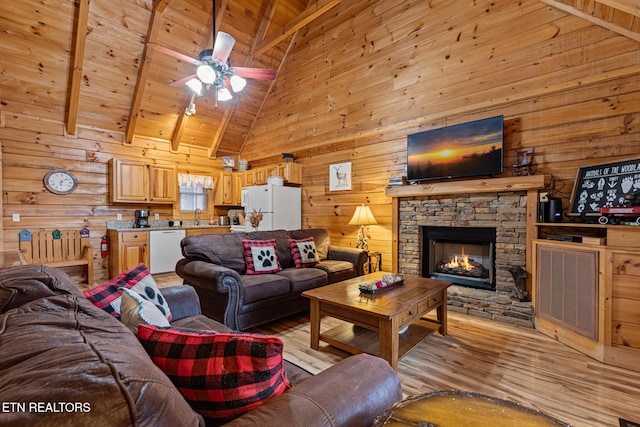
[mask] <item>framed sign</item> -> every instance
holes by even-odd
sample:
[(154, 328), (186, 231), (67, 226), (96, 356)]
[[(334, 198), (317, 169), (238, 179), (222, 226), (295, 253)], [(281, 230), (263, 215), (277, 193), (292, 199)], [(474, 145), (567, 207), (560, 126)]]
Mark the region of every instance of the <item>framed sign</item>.
[(600, 207), (610, 207), (625, 206), (628, 202), (627, 196), (640, 191), (640, 157), (621, 161), (601, 164), (580, 168), (578, 170), (571, 197), (571, 211), (568, 215), (600, 215)]
[(330, 165), (329, 176), (329, 190), (332, 191), (351, 190), (351, 162), (344, 162), (346, 163), (334, 164)]

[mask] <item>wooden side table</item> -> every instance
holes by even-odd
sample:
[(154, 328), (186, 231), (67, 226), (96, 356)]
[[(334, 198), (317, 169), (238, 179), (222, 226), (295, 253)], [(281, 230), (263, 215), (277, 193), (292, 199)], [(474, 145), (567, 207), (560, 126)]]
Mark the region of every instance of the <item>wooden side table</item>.
[(370, 251), (366, 254), (368, 255), (368, 266), (367, 264), (368, 270), (364, 273), (366, 274), (378, 271), (382, 271), (382, 256), (380, 252), (376, 251)]

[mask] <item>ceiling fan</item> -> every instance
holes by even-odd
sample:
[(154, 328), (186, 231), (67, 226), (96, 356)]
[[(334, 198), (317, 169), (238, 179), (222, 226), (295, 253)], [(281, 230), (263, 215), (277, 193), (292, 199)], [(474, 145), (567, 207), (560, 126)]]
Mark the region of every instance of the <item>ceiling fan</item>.
[(212, 0), (213, 16), (213, 48), (201, 51), (198, 60), (149, 41), (148, 46), (183, 61), (191, 63), (197, 67), (195, 73), (173, 82), (171, 86), (187, 85), (193, 92), (190, 105), (186, 110), (186, 115), (195, 114), (194, 97), (203, 95), (203, 91), (210, 88), (214, 88), (214, 95), (217, 108), (217, 100), (226, 101), (233, 98), (232, 92), (237, 93), (243, 90), (246, 85), (246, 79), (275, 80), (276, 72), (270, 69), (243, 67), (230, 67), (229, 56), (236, 40), (229, 34), (221, 31), (216, 34), (215, 21), (216, 23), (215, 0)]

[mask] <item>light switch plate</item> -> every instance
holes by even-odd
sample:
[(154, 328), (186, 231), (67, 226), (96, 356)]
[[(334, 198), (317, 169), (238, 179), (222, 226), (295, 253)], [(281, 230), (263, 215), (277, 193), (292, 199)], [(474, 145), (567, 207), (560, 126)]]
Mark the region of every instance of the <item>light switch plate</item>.
[(160, 219), (160, 215), (159, 213), (155, 213), (154, 218), (155, 216), (155, 220), (159, 220)]
[(20, 214), (16, 213), (15, 212), (12, 216), (12, 221), (15, 222), (20, 222)]
[(118, 221), (122, 220), (122, 214), (120, 213), (117, 214), (117, 219)]

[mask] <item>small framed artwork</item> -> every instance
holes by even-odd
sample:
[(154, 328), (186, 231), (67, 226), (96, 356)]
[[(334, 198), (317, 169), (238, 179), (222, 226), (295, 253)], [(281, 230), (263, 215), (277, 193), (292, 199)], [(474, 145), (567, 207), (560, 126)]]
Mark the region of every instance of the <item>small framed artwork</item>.
[(330, 165), (329, 176), (329, 191), (336, 191), (351, 190), (351, 162), (344, 162), (346, 163), (334, 164)]
[(235, 159), (234, 157), (230, 157), (224, 156), (226, 157), (222, 157), (222, 163), (223, 167), (228, 167), (232, 168), (235, 167)]

